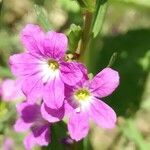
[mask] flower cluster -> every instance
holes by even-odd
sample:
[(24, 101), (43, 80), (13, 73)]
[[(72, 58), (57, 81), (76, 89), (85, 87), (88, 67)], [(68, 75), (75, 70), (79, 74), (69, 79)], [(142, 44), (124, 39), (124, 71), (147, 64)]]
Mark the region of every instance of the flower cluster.
[(25, 48), (25, 52), (21, 54), (15, 54), (11, 56), (9, 61), (12, 72), (21, 83), (22, 90), (26, 97), (26, 101), (17, 106), (17, 109), (20, 116), (15, 125), (15, 130), (20, 132), (25, 130), (30, 129), (31, 133), (26, 137), (24, 142), (26, 149), (31, 149), (36, 144), (41, 145), (48, 145), (50, 142), (50, 128), (51, 124), (61, 121), (64, 117), (68, 118), (68, 129), (71, 139), (78, 141), (84, 138), (88, 134), (89, 126), (89, 121), (92, 119), (100, 126), (104, 128), (114, 128), (116, 120), (116, 115), (112, 108), (111, 108), (100, 99), (109, 95), (116, 89), (119, 83), (119, 77), (118, 72), (110, 68), (105, 68), (92, 79), (88, 79), (88, 75), (86, 67), (82, 64), (73, 60), (68, 62), (65, 58), (68, 44), (67, 38), (64, 34), (51, 31), (44, 33), (38, 25), (29, 24), (21, 31), (21, 40)]

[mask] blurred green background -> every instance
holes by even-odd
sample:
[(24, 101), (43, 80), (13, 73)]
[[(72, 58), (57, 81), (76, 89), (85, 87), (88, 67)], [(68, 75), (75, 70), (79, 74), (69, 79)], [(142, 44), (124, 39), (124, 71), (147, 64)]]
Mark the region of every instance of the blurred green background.
[[(114, 62), (111, 67), (118, 70), (120, 74), (120, 86), (113, 95), (104, 100), (113, 107), (118, 116), (118, 126), (112, 130), (105, 130), (100, 128), (93, 124), (89, 137), (91, 145), (90, 149), (97, 150), (150, 150), (150, 71), (150, 0), (108, 0), (108, 7), (101, 34), (91, 41), (89, 51), (86, 52), (86, 62), (89, 72), (95, 74), (108, 65), (111, 57), (116, 51), (117, 55)], [(0, 80), (12, 77), (8, 65), (8, 59), (11, 54), (21, 52), (23, 49), (19, 39), (19, 31), (28, 23), (41, 23), (42, 21), (37, 17), (39, 15), (35, 8), (35, 4), (41, 8), (45, 16), (47, 16), (49, 24), (51, 28), (60, 32), (67, 32), (72, 23), (82, 26), (83, 22), (83, 15), (78, 3), (74, 0), (4, 0), (0, 0)], [(13, 139), (15, 145), (13, 149), (16, 150), (23, 150), (22, 141), (23, 135), (17, 134), (13, 131), (12, 126), (16, 118), (15, 111), (15, 106), (16, 102), (7, 103), (2, 100), (0, 102), (0, 150), (5, 140), (9, 137)]]

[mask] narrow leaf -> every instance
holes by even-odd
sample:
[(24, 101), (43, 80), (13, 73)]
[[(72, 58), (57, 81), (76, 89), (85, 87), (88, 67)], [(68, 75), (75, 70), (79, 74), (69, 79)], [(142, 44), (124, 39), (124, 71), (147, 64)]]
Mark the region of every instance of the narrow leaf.
[(91, 12), (93, 12), (95, 8), (95, 1), (93, 0), (77, 0), (81, 8), (82, 8)]
[(115, 61), (117, 57), (117, 53), (115, 51), (112, 55), (108, 64), (107, 67), (111, 67)]
[(96, 13), (95, 14), (95, 18), (93, 24), (92, 33), (93, 31), (93, 36), (94, 38), (99, 34), (101, 30), (103, 25), (104, 19), (106, 13), (107, 7), (107, 0), (98, 0), (96, 5), (97, 5)]
[(64, 9), (70, 12), (78, 13), (80, 10), (80, 6), (78, 2), (73, 0), (59, 0), (59, 2), (62, 7), (62, 9)]
[(69, 46), (69, 50), (71, 51), (75, 51), (78, 45), (78, 43), (81, 37), (81, 27), (74, 24), (73, 23), (70, 27), (69, 34), (68, 32)]
[(86, 7), (86, 4), (84, 0), (77, 0), (81, 8), (82, 6), (82, 8)]
[(35, 5), (34, 8), (35, 11), (37, 16), (37, 21), (39, 24), (40, 25), (47, 31), (49, 31), (51, 28), (51, 24), (49, 22), (46, 12), (44, 8), (37, 5)]

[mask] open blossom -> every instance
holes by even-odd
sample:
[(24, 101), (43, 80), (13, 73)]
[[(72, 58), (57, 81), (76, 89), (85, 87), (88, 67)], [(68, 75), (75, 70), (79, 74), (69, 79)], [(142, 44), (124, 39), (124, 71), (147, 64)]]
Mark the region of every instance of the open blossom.
[[(44, 103), (41, 104), (41, 113), (43, 117), (43, 118), (52, 123), (57, 122), (61, 120), (62, 120), (65, 115), (66, 111), (67, 111), (65, 107), (66, 106), (65, 102), (66, 103), (65, 101), (64, 104), (58, 109), (53, 109), (49, 107)], [(85, 80), (89, 79), (88, 78), (88, 75), (87, 70), (84, 66), (83, 64), (79, 64), (80, 69), (82, 72), (83, 76), (82, 81)], [(65, 85), (65, 91), (69, 92), (67, 90), (69, 87), (70, 86)]]
[(53, 31), (49, 31), (48, 33), (44, 33), (39, 26), (30, 24), (29, 24), (21, 31), (21, 40), (26, 50), (27, 51), (21, 54), (16, 54), (10, 57), (10, 63), (11, 69), (14, 75), (19, 76), (23, 81), (22, 85), (22, 89), (24, 93), (27, 97), (27, 99), (30, 103), (34, 103), (37, 99), (42, 97), (45, 103), (49, 108), (53, 109), (57, 109), (63, 106), (64, 98), (64, 85), (66, 84), (72, 86), (81, 80), (82, 76), (82, 72), (80, 69), (80, 64), (76, 62), (68, 62), (64, 61), (65, 51), (66, 53), (68, 42), (67, 37), (61, 33), (57, 33)]
[(11, 79), (6, 79), (2, 81), (1, 86), (1, 94), (2, 100), (6, 101), (10, 101), (14, 100), (23, 99), (24, 97), (24, 96), (21, 90), (21, 85), (20, 81)]
[(27, 102), (23, 102), (17, 106), (17, 110), (20, 116), (21, 117), (17, 120), (15, 125), (14, 126), (15, 130), (18, 132), (23, 132), (28, 130), (29, 129), (30, 129), (30, 133), (28, 134), (24, 140), (24, 143), (26, 150), (31, 150), (34, 145), (36, 145), (45, 146), (49, 144), (51, 140), (50, 137), (50, 123), (43, 119), (40, 112), (40, 105), (34, 104), (30, 104)]
[(84, 80), (69, 89), (67, 89), (66, 97), (68, 104), (67, 103), (66, 108), (67, 114), (69, 111), (69, 117), (68, 128), (71, 138), (77, 141), (80, 140), (85, 137), (88, 133), (89, 127), (89, 123), (90, 119), (94, 120), (98, 125), (104, 128), (113, 128), (115, 125), (116, 119), (116, 115), (112, 108), (111, 108), (101, 100), (97, 99), (100, 98), (100, 99), (109, 95), (116, 89), (119, 83), (119, 77), (118, 72), (110, 68), (105, 68), (99, 73), (91, 80)]

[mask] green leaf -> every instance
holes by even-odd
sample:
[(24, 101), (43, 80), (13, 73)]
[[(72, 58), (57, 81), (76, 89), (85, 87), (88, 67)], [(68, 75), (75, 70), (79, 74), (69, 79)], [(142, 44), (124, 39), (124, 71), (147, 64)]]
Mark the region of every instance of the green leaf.
[(95, 8), (95, 4), (94, 0), (84, 0), (86, 4), (87, 9), (92, 12), (93, 12)]
[(97, 0), (97, 2), (96, 6), (97, 6), (94, 20), (93, 25), (93, 26), (92, 30), (93, 34), (94, 39), (100, 32), (102, 28), (104, 20), (105, 14), (106, 14), (107, 6), (108, 2), (107, 4), (107, 0)]
[(68, 11), (72, 12), (76, 12), (75, 13), (80, 11), (80, 7), (78, 3), (76, 2), (78, 1), (68, 0), (59, 0), (60, 5), (61, 3), (62, 8), (63, 8)]
[(73, 24), (70, 26), (69, 34), (68, 32), (69, 46), (69, 50), (74, 52), (76, 49), (78, 45), (78, 43), (81, 37), (81, 27), (77, 25)]
[(108, 64), (107, 67), (111, 67), (115, 61), (117, 57), (117, 53), (115, 51), (112, 55)]
[(82, 8), (86, 7), (85, 1), (83, 0), (77, 0), (81, 8), (82, 6)]
[(93, 73), (89, 73), (88, 76), (89, 79), (92, 80), (94, 76)]
[(81, 8), (88, 10), (88, 11), (93, 12), (95, 8), (95, 1), (93, 0), (77, 0)]
[(50, 23), (49, 22), (47, 14), (44, 8), (37, 5), (35, 5), (34, 8), (35, 11), (37, 16), (37, 20), (38, 24), (42, 26), (46, 31), (49, 31), (51, 28), (52, 27)]

